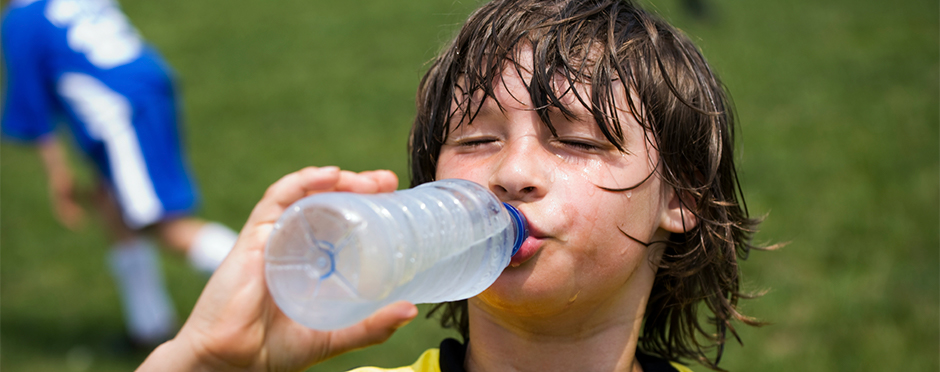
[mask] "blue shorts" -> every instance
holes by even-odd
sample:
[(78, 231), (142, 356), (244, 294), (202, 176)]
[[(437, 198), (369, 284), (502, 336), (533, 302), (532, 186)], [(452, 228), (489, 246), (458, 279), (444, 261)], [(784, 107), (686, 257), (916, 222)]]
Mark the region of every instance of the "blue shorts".
[[(171, 85), (126, 96), (114, 91), (88, 75), (66, 74), (59, 81), (59, 90), (73, 117), (70, 126), (77, 142), (112, 189), (121, 208), (125, 222), (130, 228), (140, 228), (168, 218), (192, 213), (197, 201), (196, 189), (184, 158), (177, 120), (177, 108)], [(108, 111), (109, 118), (101, 119), (101, 111)]]

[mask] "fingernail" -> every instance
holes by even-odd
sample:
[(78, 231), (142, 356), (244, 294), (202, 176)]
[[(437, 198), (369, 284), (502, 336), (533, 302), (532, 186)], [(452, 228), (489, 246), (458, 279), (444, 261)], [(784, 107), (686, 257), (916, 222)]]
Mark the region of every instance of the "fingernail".
[(413, 320), (413, 318), (409, 318), (404, 320), (403, 320), (396, 324), (394, 328), (397, 329), (403, 327), (408, 324)]
[(417, 307), (413, 306), (409, 306), (406, 311), (401, 311), (400, 314), (404, 319), (397, 324), (395, 328), (399, 328), (409, 323), (418, 315), (418, 311)]

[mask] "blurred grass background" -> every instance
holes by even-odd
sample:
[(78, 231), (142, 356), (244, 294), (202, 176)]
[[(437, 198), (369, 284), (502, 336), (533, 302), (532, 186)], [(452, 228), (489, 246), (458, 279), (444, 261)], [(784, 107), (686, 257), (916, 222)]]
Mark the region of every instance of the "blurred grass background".
[[(936, 1), (908, 0), (887, 3), (870, 0), (786, 1), (708, 0), (710, 18), (699, 20), (684, 12), (679, 0), (648, 1), (649, 7), (690, 34), (728, 85), (737, 105), (740, 173), (752, 215), (768, 215), (757, 241), (791, 243), (779, 252), (754, 252), (744, 265), (746, 288), (770, 290), (763, 298), (743, 302), (744, 312), (772, 323), (766, 327), (741, 329), (744, 346), (730, 345), (721, 364), (731, 370), (788, 371), (937, 371), (940, 367), (940, 88), (940, 10)], [(414, 89), (428, 62), (479, 2), (475, 1), (433, 0), (339, 2), (291, 0), (273, 2), (204, 0), (121, 1), (122, 7), (144, 36), (159, 48), (180, 76), (186, 120), (186, 142), (204, 199), (200, 215), (239, 228), (267, 186), (282, 175), (307, 165), (338, 165), (349, 170), (392, 169), (407, 186), (406, 139), (413, 113)], [(4, 143), (0, 150), (0, 368), (5, 371), (127, 371), (140, 364), (146, 353), (128, 353), (115, 346), (123, 330), (118, 300), (104, 261), (107, 242), (100, 225), (93, 220), (82, 234), (59, 228), (51, 214), (39, 158), (27, 148)], [(396, 366), (409, 364), (425, 349), (453, 334), (424, 319), (411, 323), (384, 345), (344, 355), (314, 367), (310, 371), (338, 371), (361, 365)], [(185, 318), (206, 282), (177, 256), (164, 255), (166, 273), (181, 319)]]

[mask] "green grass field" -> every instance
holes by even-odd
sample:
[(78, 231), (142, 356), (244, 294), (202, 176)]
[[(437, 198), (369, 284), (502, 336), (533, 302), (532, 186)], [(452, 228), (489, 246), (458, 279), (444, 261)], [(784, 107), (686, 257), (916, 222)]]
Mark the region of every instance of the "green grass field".
[[(744, 345), (728, 347), (722, 365), (732, 371), (937, 371), (940, 367), (940, 83), (940, 7), (936, 1), (908, 0), (888, 3), (869, 0), (709, 1), (714, 18), (701, 22), (686, 16), (677, 0), (664, 0), (651, 6), (693, 37), (727, 84), (736, 103), (739, 125), (737, 156), (751, 214), (768, 216), (757, 241), (790, 244), (777, 252), (755, 252), (744, 265), (746, 289), (768, 291), (767, 295), (743, 304), (745, 312), (772, 323), (766, 327), (741, 329)], [(239, 228), (267, 186), (282, 175), (307, 165), (338, 165), (349, 170), (390, 169), (402, 176), (401, 186), (407, 185), (406, 140), (414, 110), (414, 89), (428, 62), (478, 2), (474, 1), (372, 1), (345, 2), (210, 0), (122, 1), (123, 8), (147, 39), (157, 46), (178, 72), (184, 96), (189, 154), (203, 194), (202, 216)], [(27, 148), (5, 142), (0, 149), (0, 368), (5, 371), (127, 371), (141, 362), (146, 353), (125, 353), (116, 346), (123, 329), (118, 300), (104, 261), (107, 243), (100, 224), (92, 220), (82, 233), (69, 232), (55, 223), (50, 210), (39, 159)], [(450, 334), (423, 318), (405, 327), (386, 344), (342, 356), (314, 367), (310, 371), (339, 371), (360, 365), (397, 366), (411, 363), (422, 351)], [(181, 258), (167, 254), (163, 257), (169, 284), (181, 318), (188, 314), (206, 280), (191, 270)], [(81, 172), (83, 183), (91, 185), (88, 170)]]

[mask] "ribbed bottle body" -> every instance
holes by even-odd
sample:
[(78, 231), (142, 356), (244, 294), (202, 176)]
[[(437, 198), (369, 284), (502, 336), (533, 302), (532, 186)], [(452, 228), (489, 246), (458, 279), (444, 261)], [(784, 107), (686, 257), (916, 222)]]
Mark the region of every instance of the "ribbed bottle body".
[(292, 319), (314, 329), (338, 329), (354, 324), (385, 305), (398, 300), (405, 300), (415, 303), (431, 303), (457, 300), (474, 296), (492, 284), (507, 265), (525, 227), (497, 198), (482, 186), (463, 180), (441, 180), (407, 190), (381, 194), (326, 193), (310, 196), (289, 207), (275, 225), (265, 251), (265, 264), (267, 284), (276, 303)]

